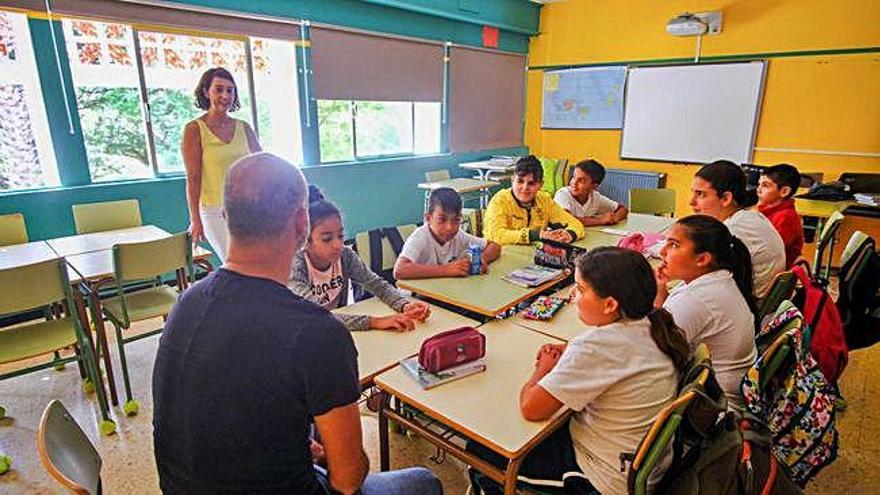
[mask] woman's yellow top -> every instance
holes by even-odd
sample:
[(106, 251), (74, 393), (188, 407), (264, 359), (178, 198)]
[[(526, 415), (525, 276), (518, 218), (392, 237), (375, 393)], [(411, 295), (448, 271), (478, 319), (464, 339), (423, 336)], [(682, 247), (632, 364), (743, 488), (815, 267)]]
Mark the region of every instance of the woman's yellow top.
[(225, 179), (227, 172), (233, 163), (240, 158), (249, 154), (250, 152), (244, 123), (240, 120), (235, 120), (235, 128), (232, 140), (228, 144), (215, 135), (201, 118), (195, 119), (199, 128), (202, 152), (200, 206), (221, 206)]

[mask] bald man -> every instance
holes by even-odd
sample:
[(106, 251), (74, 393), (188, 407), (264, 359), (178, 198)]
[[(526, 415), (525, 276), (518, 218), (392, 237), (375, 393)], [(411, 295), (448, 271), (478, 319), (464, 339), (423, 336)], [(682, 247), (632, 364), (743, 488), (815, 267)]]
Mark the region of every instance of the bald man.
[[(241, 158), (228, 172), (224, 192), (224, 209), (230, 236), (227, 263), (187, 290), (171, 312), (161, 338), (153, 372), (154, 448), (163, 493), (277, 493), (314, 495), (361, 493), (365, 495), (442, 494), (442, 486), (429, 470), (416, 468), (367, 476), (369, 465), (362, 447), (362, 430), (357, 404), (360, 395), (356, 352), (350, 333), (328, 311), (293, 294), (286, 286), (293, 257), (308, 236), (307, 191), (305, 179), (297, 168), (271, 153), (258, 153)], [(328, 470), (313, 466), (310, 435), (312, 419), (320, 434)]]

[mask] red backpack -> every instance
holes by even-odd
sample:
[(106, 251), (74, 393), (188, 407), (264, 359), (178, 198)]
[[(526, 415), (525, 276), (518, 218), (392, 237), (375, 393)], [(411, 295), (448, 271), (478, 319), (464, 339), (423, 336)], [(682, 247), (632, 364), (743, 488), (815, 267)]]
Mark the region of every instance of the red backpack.
[(810, 352), (816, 360), (829, 383), (836, 383), (845, 368), (848, 361), (848, 352), (842, 320), (837, 307), (825, 289), (825, 285), (822, 281), (811, 279), (806, 269), (801, 265), (792, 266), (792, 271), (801, 283), (802, 288), (795, 298), (795, 303), (803, 314), (811, 332), (810, 341)]

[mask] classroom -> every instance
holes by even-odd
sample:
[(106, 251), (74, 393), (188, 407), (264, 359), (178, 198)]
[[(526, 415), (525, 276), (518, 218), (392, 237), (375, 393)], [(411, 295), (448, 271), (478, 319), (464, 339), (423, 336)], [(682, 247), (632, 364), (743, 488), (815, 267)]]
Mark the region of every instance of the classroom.
[(879, 482), (880, 428), (873, 421), (880, 403), (880, 249), (880, 2), (873, 0), (630, 0), (259, 0), (0, 0), (0, 493), (592, 494), (597, 493), (874, 493)]

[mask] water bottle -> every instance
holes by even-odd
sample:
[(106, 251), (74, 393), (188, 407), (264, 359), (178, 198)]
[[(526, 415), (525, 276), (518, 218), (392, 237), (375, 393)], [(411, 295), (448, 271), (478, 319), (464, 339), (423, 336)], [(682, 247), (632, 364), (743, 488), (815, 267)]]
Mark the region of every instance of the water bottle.
[(481, 273), (481, 255), (482, 249), (480, 245), (476, 244), (470, 244), (469, 247), (469, 252), (471, 260), (470, 275), (477, 275)]

